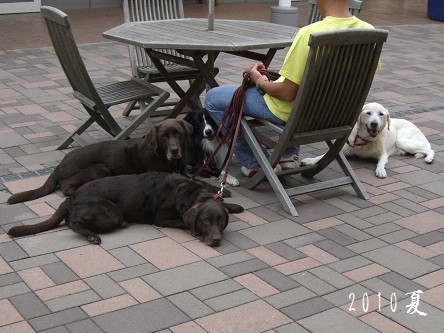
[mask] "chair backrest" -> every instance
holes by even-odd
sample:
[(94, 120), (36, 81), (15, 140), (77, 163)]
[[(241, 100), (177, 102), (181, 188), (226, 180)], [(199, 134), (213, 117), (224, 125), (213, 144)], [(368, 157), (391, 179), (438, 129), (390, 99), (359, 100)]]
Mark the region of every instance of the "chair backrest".
[[(124, 0), (123, 4), (124, 22), (135, 22), (144, 21), (163, 20), (184, 18), (183, 0)], [(129, 52), (133, 75), (138, 76), (137, 67), (151, 67), (152, 63), (150, 59), (147, 55), (144, 49), (129, 45)], [(167, 52), (179, 56), (178, 52), (172, 51)], [(168, 62), (161, 60), (164, 64), (168, 64)]]
[(44, 17), (53, 46), (63, 70), (73, 90), (80, 93), (92, 101), (98, 109), (103, 109), (104, 105), (88, 73), (80, 54), (71, 30), (70, 21), (68, 15), (58, 9), (48, 6), (42, 6), (41, 9), (42, 16)]
[[(322, 20), (323, 18), (319, 10), (316, 0), (308, 0), (309, 10), (308, 24), (309, 24)], [(349, 0), (349, 9), (352, 15), (357, 16), (359, 15), (360, 9), (361, 11), (363, 1), (357, 0)]]
[(351, 131), (364, 104), (371, 86), (381, 53), (383, 44), (387, 40), (388, 31), (377, 29), (345, 29), (315, 33), (310, 36), (309, 43), (310, 48), (302, 81), (296, 97), (293, 109), (285, 127), (283, 136), (296, 138), (301, 133), (308, 134), (304, 143), (322, 141), (327, 138), (331, 139), (335, 138), (334, 132)]

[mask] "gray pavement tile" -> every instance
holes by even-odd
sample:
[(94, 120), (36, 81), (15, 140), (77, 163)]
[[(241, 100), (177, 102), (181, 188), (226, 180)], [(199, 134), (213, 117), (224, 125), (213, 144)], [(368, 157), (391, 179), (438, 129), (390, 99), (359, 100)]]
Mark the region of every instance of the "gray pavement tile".
[(126, 246), (124, 247), (117, 248), (115, 249), (107, 251), (124, 265), (127, 267), (130, 267), (139, 265), (143, 264), (147, 262), (146, 259), (141, 256), (129, 247)]
[(388, 203), (383, 203), (378, 206), (385, 208), (383, 209), (385, 209), (403, 217), (412, 216), (410, 215), (415, 215), (415, 212), (411, 210), (397, 204), (393, 202), (386, 202)]
[(13, 261), (22, 259), (28, 257), (28, 254), (15, 242), (6, 242), (4, 243), (0, 243), (0, 256), (6, 261)]
[(265, 246), (266, 248), (270, 250), (289, 261), (292, 261), (306, 257), (306, 255), (283, 242), (279, 242), (275, 243), (272, 243)]
[(333, 206), (346, 212), (351, 212), (360, 209), (360, 207), (359, 207), (339, 198), (328, 198), (330, 199), (326, 199), (325, 202)]
[(336, 288), (306, 270), (305, 272), (302, 272), (289, 276), (303, 286), (307, 288), (319, 296), (332, 292), (336, 290)]
[(251, 238), (249, 238), (242, 234), (242, 230), (228, 233), (224, 233), (223, 236), (224, 241), (221, 242), (224, 244), (225, 240), (229, 242), (238, 248), (244, 250), (256, 247), (258, 246), (258, 243), (254, 242)]
[(351, 213), (353, 215), (358, 217), (359, 218), (366, 219), (370, 217), (372, 217), (383, 214), (387, 212), (386, 210), (378, 206), (373, 206), (368, 208), (367, 208)]
[[(362, 281), (360, 284), (367, 290), (363, 292), (365, 292), (369, 295), (374, 294), (380, 294), (381, 298), (383, 298), (389, 301), (391, 298), (399, 300), (406, 298), (405, 292), (382, 280), (378, 277)], [(357, 297), (362, 299), (362, 294)]]
[(155, 266), (149, 263), (145, 263), (145, 264), (138, 265), (118, 270), (110, 272), (106, 274), (114, 280), (114, 281), (119, 282), (131, 279), (133, 278), (145, 276), (145, 275), (157, 272), (158, 270)]
[(371, 239), (360, 242), (347, 246), (347, 248), (356, 253), (362, 253), (382, 247), (388, 245), (388, 243), (376, 238)]
[(85, 332), (92, 333), (103, 333), (103, 331), (90, 319), (84, 319), (86, 320), (81, 320), (73, 323), (67, 324), (65, 325), (69, 331), (71, 333), (87, 333)]
[(364, 333), (377, 333), (377, 331), (362, 322), (351, 315), (339, 309), (331, 309), (312, 316), (298, 321), (298, 323), (311, 332), (347, 333), (361, 332)]
[(264, 300), (275, 308), (280, 309), (287, 307), (291, 305), (296, 304), (309, 299), (315, 298), (317, 295), (312, 291), (306, 288), (301, 286), (296, 288), (281, 292), (264, 298)]
[(346, 213), (347, 214), (342, 214), (335, 217), (342, 221), (343, 221), (349, 225), (359, 229), (359, 230), (363, 230), (365, 229), (373, 226), (373, 224), (368, 222), (363, 219), (358, 218), (352, 214)]
[(416, 236), (418, 234), (408, 229), (403, 229), (397, 231), (380, 236), (379, 238), (384, 241), (390, 244), (394, 244), (405, 240), (411, 239), (411, 238)]
[(370, 265), (372, 262), (366, 258), (358, 255), (353, 257), (328, 264), (328, 268), (329, 267), (338, 272), (341, 273), (347, 272), (351, 270)]
[(281, 241), (284, 240), (302, 235), (310, 232), (310, 230), (290, 220), (285, 219), (279, 221), (267, 223), (254, 227), (240, 231), (243, 235), (251, 239), (258, 244), (263, 245)]
[(164, 298), (138, 305), (93, 317), (94, 322), (103, 330), (108, 333), (137, 332), (154, 332), (180, 324), (189, 321), (190, 318), (169, 301)]
[(63, 325), (79, 321), (87, 318), (88, 317), (80, 308), (77, 307), (62, 311), (61, 311), (32, 319), (31, 318), (28, 322), (34, 330), (38, 331), (42, 331), (46, 329), (49, 329)]
[(23, 259), (10, 262), (9, 264), (13, 269), (17, 271), (30, 268), (37, 267), (44, 265), (53, 263), (58, 262), (61, 260), (55, 256), (55, 255), (51, 253), (52, 254), (47, 254), (45, 255), (28, 258)]
[(442, 180), (438, 181), (436, 181), (418, 185), (418, 187), (422, 188), (423, 189), (436, 194), (442, 197), (443, 195), (444, 197), (444, 181)]
[(389, 223), (382, 224), (367, 229), (364, 231), (373, 236), (378, 236), (396, 231), (401, 229), (404, 228), (397, 224), (389, 222)]
[[(237, 231), (247, 228), (251, 227), (250, 226), (249, 224), (245, 222), (240, 220), (235, 220), (237, 221), (229, 221), (228, 225), (227, 226), (224, 230), (225, 235), (226, 234)], [(232, 216), (231, 214), (230, 217)]]
[(1, 133), (0, 136), (0, 148), (4, 148), (13, 147), (19, 145), (23, 145), (28, 143), (30, 142), (21, 135), (17, 133), (11, 132), (9, 133)]
[(61, 284), (78, 280), (79, 278), (76, 273), (73, 272), (65, 263), (61, 262), (54, 262), (56, 263), (51, 263), (43, 266), (41, 267), (42, 269), (51, 279), (53, 281), (57, 284)]
[(38, 216), (24, 204), (17, 204), (13, 205), (1, 204), (0, 207), (1, 211), (0, 218), (0, 225), (10, 224), (14, 222), (19, 222), (31, 219)]
[(269, 209), (265, 207), (261, 206), (262, 207), (257, 207), (249, 209), (250, 212), (270, 222), (274, 222), (282, 219), (282, 215), (276, 213), (276, 212)]
[(341, 224), (343, 225), (337, 225), (333, 227), (335, 229), (346, 235), (347, 235), (358, 241), (362, 241), (371, 238), (371, 236), (357, 228), (346, 224)]
[(219, 296), (209, 299), (205, 300), (205, 304), (206, 304), (212, 309), (217, 312), (218, 312), (237, 306), (254, 301), (254, 300), (259, 299), (257, 295), (246, 289), (242, 289), (236, 291)]
[(81, 292), (66, 296), (56, 298), (46, 301), (45, 304), (52, 312), (56, 312), (95, 302), (101, 300), (100, 296), (95, 293), (95, 292), (91, 290), (87, 290)]
[(309, 272), (326, 282), (338, 289), (341, 289), (352, 285), (356, 283), (355, 282), (343, 275), (326, 266), (321, 266), (309, 270)]
[(338, 307), (345, 305), (351, 305), (351, 303), (354, 299), (354, 302), (360, 302), (364, 294), (367, 293), (370, 295), (369, 290), (359, 284), (355, 284), (343, 289), (341, 289), (326, 295), (323, 295), (322, 297), (333, 304)]
[(126, 291), (122, 288), (112, 279), (108, 275), (104, 274), (100, 274), (92, 277), (86, 278), (84, 280), (90, 287), (93, 291), (99, 295), (103, 299), (104, 299), (124, 294)]
[(198, 262), (163, 271), (147, 275), (143, 279), (164, 296), (166, 296), (192, 289), (223, 280), (229, 278), (224, 273), (205, 262)]
[(393, 245), (373, 250), (362, 254), (362, 255), (371, 260), (404, 276), (409, 279), (412, 279), (434, 271), (438, 269), (438, 266), (428, 261), (414, 255)]
[(424, 288), (420, 284), (416, 283), (409, 279), (408, 279), (401, 275), (394, 272), (388, 272), (390, 273), (383, 274), (377, 277), (381, 280), (406, 293), (412, 292)]
[(437, 309), (423, 301), (421, 299), (417, 308), (418, 310), (427, 314), (427, 316), (422, 316), (417, 313), (407, 313), (407, 306), (412, 303), (410, 297), (397, 302), (397, 307), (394, 313), (389, 306), (382, 309), (381, 313), (389, 318), (414, 332), (429, 333), (436, 333), (439, 327), (444, 327), (444, 317), (442, 314), (442, 310)]
[(29, 287), (23, 282), (19, 282), (17, 283), (16, 283), (0, 287), (0, 299), (5, 299), (13, 296), (20, 295), (27, 293), (31, 291)]
[[(439, 197), (437, 194), (418, 187), (412, 187), (407, 189), (391, 192), (394, 194), (404, 197), (409, 200), (416, 202), (422, 202), (422, 201), (434, 199)], [(421, 200), (419, 201), (414, 201), (416, 200)]]
[(1, 275), (0, 283), (0, 287), (8, 286), (9, 285), (18, 283), (22, 282), (22, 280), (20, 276), (17, 273), (13, 272), (11, 273), (6, 273)]
[(444, 254), (440, 255), (434, 257), (430, 259), (430, 263), (431, 262), (436, 265), (442, 267), (444, 267)]
[(443, 177), (438, 174), (430, 172), (426, 170), (419, 170), (411, 172), (410, 172), (393, 176), (395, 178), (409, 184), (416, 186), (421, 185), (426, 183), (430, 183), (443, 181)]
[(334, 305), (321, 297), (316, 297), (280, 309), (280, 311), (295, 321), (298, 321), (301, 323), (299, 320), (303, 318), (309, 317), (332, 308), (334, 308)]
[(409, 240), (419, 245), (424, 247), (437, 243), (441, 241), (444, 241), (444, 234), (441, 232), (437, 231), (433, 231), (428, 233), (426, 233), (412, 238)]
[(33, 318), (49, 314), (51, 312), (46, 305), (33, 293), (28, 293), (20, 295), (14, 296), (9, 298), (10, 302), (14, 305), (15, 309), (27, 320)]
[(239, 290), (245, 288), (237, 282), (231, 279), (228, 280), (225, 280), (190, 290), (191, 293), (199, 299), (203, 301), (212, 298), (216, 297)]
[(402, 216), (398, 214), (392, 212), (388, 212), (383, 214), (371, 217), (366, 218), (366, 222), (367, 221), (374, 225), (379, 225), (387, 223), (392, 222), (401, 218), (402, 218)]
[(217, 256), (212, 258), (207, 259), (207, 262), (214, 266), (218, 268), (250, 260), (254, 259), (255, 257), (247, 252), (243, 251), (239, 251), (233, 253), (225, 254), (221, 256)]
[(300, 285), (296, 281), (285, 275), (273, 268), (266, 268), (268, 269), (261, 270), (253, 273), (258, 277), (272, 286), (281, 291), (286, 291), (297, 287)]
[(138, 224), (132, 224), (127, 228), (119, 229), (114, 232), (105, 234), (101, 234), (102, 241), (101, 245), (104, 249), (108, 250), (118, 248), (129, 245), (154, 239), (166, 236), (160, 232), (162, 231), (150, 225)]
[(340, 244), (338, 245), (346, 246), (357, 242), (358, 241), (354, 238), (349, 236), (334, 228), (328, 228), (320, 230), (319, 229), (318, 233), (326, 238), (333, 240), (334, 242)]
[(335, 216), (344, 213), (344, 211), (340, 209), (322, 201), (317, 201), (314, 203), (306, 203), (302, 205), (296, 207), (299, 215), (297, 219), (296, 219), (298, 223), (302, 223), (302, 224), (329, 217)]
[(292, 333), (296, 332), (301, 333), (309, 333), (309, 331), (308, 331), (298, 324), (294, 322), (293, 323), (279, 327), (274, 329), (277, 333)]
[(317, 233), (310, 233), (304, 235), (292, 238), (284, 241), (284, 243), (294, 248), (298, 248), (303, 246), (306, 245), (312, 244), (320, 241), (325, 240), (325, 237)]
[(46, 330), (42, 331), (42, 333), (71, 333), (67, 328), (63, 326), (58, 326), (60, 327), (56, 327)]
[(236, 263), (231, 265), (220, 267), (219, 270), (227, 275), (232, 278), (238, 276), (243, 275), (264, 269), (269, 267), (269, 265), (262, 261), (256, 258), (250, 260), (241, 262), (242, 263)]
[(182, 311), (192, 319), (200, 318), (201, 317), (214, 313), (213, 309), (203, 302), (188, 292), (184, 292), (182, 293), (176, 294), (166, 298), (170, 301)]
[(356, 256), (356, 253), (348, 249), (348, 248), (338, 244), (331, 240), (327, 239), (319, 242), (316, 242), (314, 245), (322, 249), (327, 252), (340, 259), (346, 259), (351, 257)]

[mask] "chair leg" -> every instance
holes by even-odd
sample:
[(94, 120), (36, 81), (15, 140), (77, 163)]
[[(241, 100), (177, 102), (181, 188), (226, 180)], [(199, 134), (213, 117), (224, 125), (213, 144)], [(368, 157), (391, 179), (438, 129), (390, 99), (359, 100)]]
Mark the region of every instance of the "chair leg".
[(57, 150), (66, 149), (74, 140), (74, 136), (82, 134), (93, 122), (94, 124), (94, 119), (91, 117), (90, 117), (80, 126), (78, 127), (76, 131), (71, 134), (62, 144), (57, 147)]
[(350, 177), (353, 181), (352, 186), (359, 197), (363, 199), (368, 200), (369, 198), (368, 194), (365, 189), (361, 182), (358, 178), (348, 161), (342, 152), (340, 152), (337, 157), (336, 159), (345, 174)]
[(258, 183), (266, 177), (271, 185), (278, 198), (286, 211), (293, 216), (298, 216), (297, 211), (292, 202), (285, 189), (282, 185), (264, 153), (259, 143), (254, 136), (254, 135), (247, 123), (245, 119), (242, 119), (242, 130), (245, 137), (247, 141), (255, 155), (261, 167), (262, 171), (259, 171), (255, 178), (262, 179)]
[(129, 115), (134, 108), (135, 110), (135, 108), (137, 101), (132, 101), (128, 103), (126, 107), (122, 113), (122, 115), (126, 117), (129, 116)]

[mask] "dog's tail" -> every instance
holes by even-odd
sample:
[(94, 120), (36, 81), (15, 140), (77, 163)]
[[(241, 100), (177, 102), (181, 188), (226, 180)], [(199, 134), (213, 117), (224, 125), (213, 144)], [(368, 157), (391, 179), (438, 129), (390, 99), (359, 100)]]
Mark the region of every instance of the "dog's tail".
[(24, 225), (12, 227), (8, 232), (9, 236), (15, 237), (29, 235), (38, 233), (50, 230), (55, 228), (67, 217), (68, 213), (69, 200), (72, 200), (69, 198), (64, 201), (50, 218), (44, 221), (37, 224), (31, 225)]
[(55, 191), (58, 187), (58, 183), (56, 174), (55, 170), (48, 178), (44, 184), (39, 188), (18, 193), (14, 194), (8, 198), (7, 203), (12, 204), (33, 200), (42, 197), (51, 193)]

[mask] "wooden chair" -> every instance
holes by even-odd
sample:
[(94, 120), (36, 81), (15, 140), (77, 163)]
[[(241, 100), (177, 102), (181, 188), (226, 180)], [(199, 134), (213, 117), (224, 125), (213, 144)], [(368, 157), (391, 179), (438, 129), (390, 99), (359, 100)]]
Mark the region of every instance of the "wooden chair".
[[(55, 8), (47, 6), (42, 6), (41, 11), (46, 23), (54, 49), (67, 78), (73, 90), (74, 97), (80, 101), (90, 117), (56, 149), (65, 149), (75, 140), (81, 145), (87, 144), (80, 136), (89, 126), (95, 122), (116, 139), (125, 139), (143, 122), (149, 119), (150, 113), (155, 111), (169, 97), (169, 93), (153, 85), (138, 78), (133, 78), (127, 81), (123, 81), (101, 86), (96, 88), (89, 75), (80, 54), (72, 33), (69, 19), (67, 14)], [(110, 106), (133, 101), (140, 101), (142, 107), (141, 113), (128, 126), (123, 129), (117, 123), (108, 110)], [(147, 106), (145, 101), (149, 102)]]
[[(123, 0), (124, 22), (133, 22), (159, 20), (175, 19), (184, 18), (183, 0)], [(156, 68), (143, 48), (133, 46), (129, 44), (129, 55), (133, 76), (141, 78), (151, 83), (164, 81), (163, 77)], [(167, 70), (176, 81), (183, 80), (191, 81), (198, 76), (200, 70), (171, 62), (160, 60)], [(135, 102), (129, 104), (122, 115), (127, 116), (135, 107)], [(193, 102), (199, 106), (201, 106), (198, 94), (193, 98)], [(173, 50), (167, 52), (175, 56), (186, 57)], [(182, 96), (184, 92), (173, 88), (178, 95)], [(174, 105), (174, 102), (167, 102), (164, 106)], [(219, 69), (215, 69), (216, 75)], [(204, 85), (201, 92), (205, 89)]]
[[(297, 217), (297, 212), (291, 200), (290, 196), (351, 184), (359, 197), (368, 199), (368, 195), (341, 151), (349, 136), (365, 101), (375, 73), (382, 48), (388, 34), (387, 30), (371, 29), (347, 29), (311, 34), (309, 42), (310, 49), (303, 78), (297, 94), (291, 114), (285, 126), (281, 127), (264, 121), (253, 119), (242, 119), (242, 132), (263, 169), (243, 184), (247, 189), (252, 189), (265, 179), (269, 181), (286, 211)], [(273, 170), (287, 147), (325, 141), (329, 147), (328, 153), (314, 166), (307, 166), (283, 171), (277, 174)], [(346, 176), (338, 179), (317, 182), (310, 180), (308, 184), (285, 189), (278, 176), (300, 173), (304, 176), (311, 178), (328, 166), (335, 159), (338, 163)], [(261, 143), (269, 148), (275, 148), (268, 159), (261, 150)], [(279, 134), (277, 140), (272, 140), (270, 129)], [(260, 129), (265, 125), (266, 132)]]
[[(317, 5), (316, 0), (308, 0), (309, 9), (310, 9), (309, 15), (308, 22), (307, 24), (311, 24), (318, 21), (322, 20), (323, 18), (320, 13), (319, 9)], [(357, 16), (358, 16), (362, 6), (363, 1), (357, 0), (349, 0), (349, 9), (352, 15)]]

